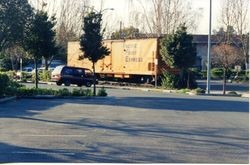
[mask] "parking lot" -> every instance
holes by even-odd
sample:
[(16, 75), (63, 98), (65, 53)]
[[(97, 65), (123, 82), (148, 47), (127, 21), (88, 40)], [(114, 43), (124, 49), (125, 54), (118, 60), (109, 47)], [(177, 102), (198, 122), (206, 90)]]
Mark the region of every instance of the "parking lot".
[(136, 163), (249, 163), (249, 127), (248, 98), (226, 97), (198, 96), (170, 95), (163, 93), (126, 90), (109, 90), (110, 96), (105, 98), (79, 99), (50, 99), (46, 100), (24, 99), (1, 104), (0, 109), (0, 162), (75, 162), (88, 163), (92, 162), (103, 163), (125, 163), (129, 162)]

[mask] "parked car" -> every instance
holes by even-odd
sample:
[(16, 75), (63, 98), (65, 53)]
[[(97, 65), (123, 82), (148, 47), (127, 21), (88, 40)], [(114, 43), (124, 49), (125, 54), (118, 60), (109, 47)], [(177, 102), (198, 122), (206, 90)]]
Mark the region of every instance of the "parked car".
[[(86, 87), (90, 87), (93, 83), (93, 74), (91, 70), (85, 68), (73, 67), (62, 65), (61, 66), (57, 66), (53, 71), (51, 75), (51, 81), (54, 81), (59, 86), (63, 84), (66, 86), (70, 86), (71, 84), (75, 84), (79, 86), (85, 85)], [(98, 82), (97, 80), (96, 83)]]
[[(37, 68), (38, 72), (42, 72), (45, 71), (45, 67), (41, 67)], [(52, 71), (51, 72), (56, 68), (50, 68), (49, 66), (48, 71)], [(35, 69), (34, 68), (31, 72), (33, 75), (35, 73)]]

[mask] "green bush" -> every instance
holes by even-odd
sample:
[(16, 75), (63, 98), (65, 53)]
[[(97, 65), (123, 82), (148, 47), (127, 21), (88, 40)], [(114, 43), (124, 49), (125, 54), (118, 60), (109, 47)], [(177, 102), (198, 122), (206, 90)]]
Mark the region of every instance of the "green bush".
[(0, 73), (0, 96), (3, 96), (5, 94), (7, 86), (8, 88), (10, 81), (10, 80), (7, 74)]
[(193, 74), (195, 77), (195, 78), (199, 79), (203, 77), (202, 73), (199, 69), (195, 68), (191, 68), (191, 70)]
[(230, 91), (226, 94), (230, 95), (235, 96), (239, 95), (238, 94), (238, 93), (234, 91)]
[(23, 70), (22, 75), (22, 80), (21, 78), (22, 82), (32, 81), (32, 73), (28, 72), (24, 72)]
[(198, 94), (205, 94), (206, 91), (204, 89), (198, 88), (196, 90), (195, 88), (195, 93)]
[(207, 71), (206, 70), (202, 70), (201, 73), (202, 78), (205, 79), (207, 78)]
[(51, 77), (51, 71), (44, 70), (44, 71), (39, 72), (39, 80), (46, 82), (50, 81)]
[(35, 89), (37, 88), (33, 88), (19, 87), (21, 88), (17, 88), (17, 90), (16, 95), (19, 96), (29, 96), (44, 95), (58, 95), (58, 91), (57, 90), (49, 89), (41, 88)]
[(178, 78), (178, 76), (172, 73), (168, 72), (164, 72), (163, 75), (162, 80), (162, 84), (161, 84), (163, 88), (170, 89), (172, 89), (177, 88)]
[(107, 96), (108, 95), (105, 89), (104, 88), (103, 86), (100, 90), (98, 90), (97, 96)]
[(211, 69), (211, 77), (215, 79), (219, 79), (223, 78), (223, 69), (221, 68), (215, 68)]
[(70, 91), (66, 88), (62, 88), (64, 89), (59, 89), (58, 92), (58, 96), (70, 96), (71, 95)]
[(83, 95), (86, 96), (93, 96), (93, 93), (91, 89), (85, 89), (87, 90), (83, 90)]
[(185, 93), (192, 91), (189, 89), (181, 89), (176, 92), (178, 93), (187, 94)]
[(83, 92), (84, 93), (82, 89), (78, 90), (79, 89), (74, 88), (72, 92), (72, 96), (83, 96)]

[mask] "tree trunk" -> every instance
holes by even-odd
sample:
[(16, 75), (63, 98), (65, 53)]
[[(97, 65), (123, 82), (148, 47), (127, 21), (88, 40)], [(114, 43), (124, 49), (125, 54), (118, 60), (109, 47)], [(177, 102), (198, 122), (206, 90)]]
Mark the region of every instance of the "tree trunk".
[(37, 60), (35, 58), (34, 62), (35, 60), (35, 87), (37, 90), (38, 86), (38, 73), (37, 64)]
[(183, 88), (184, 82), (183, 83), (184, 79), (184, 69), (181, 69), (180, 72), (180, 78), (178, 86), (178, 88)]
[(47, 72), (48, 68), (48, 58), (44, 58), (45, 64), (45, 69)]
[(95, 68), (95, 64), (93, 61), (93, 75), (94, 73), (93, 79), (94, 77), (93, 84), (94, 82), (93, 87), (93, 95), (96, 96), (96, 79)]
[(188, 75), (187, 80), (187, 88), (190, 89), (190, 73), (188, 69), (187, 71), (187, 77)]
[(226, 77), (227, 69), (224, 68), (223, 71), (223, 95), (227, 94), (226, 93), (226, 88), (225, 90), (226, 86)]

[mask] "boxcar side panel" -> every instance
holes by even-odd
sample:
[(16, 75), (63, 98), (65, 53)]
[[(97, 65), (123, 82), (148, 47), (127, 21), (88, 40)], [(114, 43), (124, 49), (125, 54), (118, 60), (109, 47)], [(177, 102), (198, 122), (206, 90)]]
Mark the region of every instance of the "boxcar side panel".
[[(111, 53), (103, 59), (98, 61), (96, 64), (96, 73), (104, 74), (123, 75), (155, 75), (155, 66), (154, 64), (156, 57), (160, 56), (158, 55), (159, 51), (157, 50), (158, 42), (157, 38), (152, 38), (150, 39), (140, 39), (118, 40), (104, 40), (104, 44), (110, 49)], [(68, 65), (71, 66), (83, 67), (87, 68), (92, 69), (92, 63), (88, 59), (80, 60), (79, 61), (79, 57), (82, 53), (80, 47), (79, 42), (68, 42)], [(158, 71), (159, 73), (159, 68)]]

